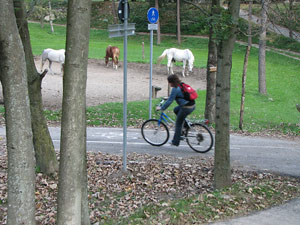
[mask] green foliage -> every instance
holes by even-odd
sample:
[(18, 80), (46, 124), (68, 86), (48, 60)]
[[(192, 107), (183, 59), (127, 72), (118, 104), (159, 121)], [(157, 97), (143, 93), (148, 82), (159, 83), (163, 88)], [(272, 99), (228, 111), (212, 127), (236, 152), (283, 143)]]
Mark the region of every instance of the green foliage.
[[(53, 22), (56, 23), (64, 24), (66, 22), (67, 12), (67, 1), (65, 0), (52, 0), (51, 3), (51, 11), (53, 15)], [(34, 6), (32, 11), (30, 11), (29, 15), (29, 19), (32, 20), (40, 20), (46, 16), (49, 15), (49, 6), (48, 1), (44, 1), (46, 0), (42, 1), (39, 1), (37, 5)], [(31, 8), (32, 6), (31, 7), (32, 2), (30, 0), (27, 4), (27, 8)]]
[(227, 11), (229, 10), (220, 10), (220, 12), (222, 13), (214, 15), (210, 17), (208, 17), (208, 23), (210, 22), (213, 29), (213, 37), (216, 41), (217, 43), (223, 40), (227, 40), (231, 36), (231, 32), (232, 26), (234, 26), (235, 25), (232, 19), (231, 14)]
[(271, 33), (268, 33), (267, 47), (268, 46), (272, 46), (276, 48), (289, 50), (294, 51), (299, 53), (300, 51), (300, 46), (299, 42), (293, 39), (287, 37), (275, 35)]
[(131, 12), (135, 12), (130, 14), (130, 21), (133, 23), (135, 23), (136, 31), (141, 32), (149, 32), (148, 29), (148, 23), (147, 14), (146, 14), (149, 8), (149, 5), (147, 4), (138, 3), (134, 4), (131, 4)]
[[(181, 5), (181, 34), (198, 35), (209, 35), (209, 24), (211, 17), (207, 17), (203, 12), (210, 13), (210, 4), (205, 4), (201, 5), (201, 10), (188, 3), (182, 2)], [(91, 27), (106, 30), (109, 24), (114, 24), (112, 5), (112, 1), (92, 1), (92, 6)], [(148, 32), (148, 21), (146, 15), (149, 8), (154, 6), (154, 1), (150, 2), (146, 1), (130, 2), (130, 12), (129, 23), (136, 23), (136, 32)], [(167, 1), (159, 1), (160, 23), (162, 33), (167, 33), (176, 34), (176, 3), (171, 3)], [(219, 40), (224, 37), (228, 39), (228, 30), (230, 29), (232, 21), (227, 12), (223, 9), (221, 14), (215, 16), (216, 21), (214, 25), (217, 39)], [(268, 46), (291, 50), (299, 52), (300, 44), (294, 40), (269, 33), (268, 36)], [(67, 0), (51, 0), (52, 8), (55, 15), (54, 23), (66, 24), (66, 14)], [(30, 15), (29, 19), (34, 20), (40, 20), (40, 18), (48, 9), (48, 1), (43, 0)], [(237, 40), (247, 41), (247, 37), (243, 34), (247, 33), (248, 23), (240, 18), (239, 23), (239, 32), (237, 32)], [(260, 15), (260, 4), (253, 4), (253, 14)], [(253, 25), (253, 33), (257, 33), (253, 38), (253, 43), (257, 44), (258, 40), (257, 25)], [(300, 7), (294, 7), (295, 15), (299, 15)], [(241, 8), (247, 11), (248, 5), (241, 4)], [(279, 9), (283, 11), (284, 7), (279, 3)], [(29, 5), (32, 1), (27, 1)], [(116, 10), (118, 4), (116, 0)], [(273, 13), (273, 11), (268, 13)]]

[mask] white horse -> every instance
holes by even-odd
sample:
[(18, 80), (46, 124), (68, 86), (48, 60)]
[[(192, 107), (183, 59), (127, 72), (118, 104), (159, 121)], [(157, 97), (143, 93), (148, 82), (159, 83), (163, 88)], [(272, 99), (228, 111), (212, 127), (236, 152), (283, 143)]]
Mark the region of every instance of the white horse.
[(179, 61), (181, 62), (182, 60), (183, 64), (183, 67), (182, 76), (185, 77), (185, 68), (187, 61), (188, 63), (188, 65), (189, 71), (186, 72), (187, 77), (188, 76), (188, 72), (192, 72), (194, 60), (194, 57), (192, 53), (189, 49), (186, 49), (182, 50), (174, 48), (169, 48), (171, 49), (166, 49), (158, 59), (157, 62), (160, 63), (162, 59), (164, 59), (167, 55), (168, 62), (167, 66), (168, 72), (168, 74), (174, 74), (172, 66), (173, 66), (173, 62)]
[(52, 75), (53, 73), (53, 72), (51, 68), (52, 62), (56, 62), (60, 63), (61, 71), (62, 74), (63, 72), (63, 65), (65, 61), (65, 49), (56, 50), (48, 48), (43, 51), (42, 56), (41, 71), (42, 71), (45, 61), (48, 60), (49, 62), (49, 71)]

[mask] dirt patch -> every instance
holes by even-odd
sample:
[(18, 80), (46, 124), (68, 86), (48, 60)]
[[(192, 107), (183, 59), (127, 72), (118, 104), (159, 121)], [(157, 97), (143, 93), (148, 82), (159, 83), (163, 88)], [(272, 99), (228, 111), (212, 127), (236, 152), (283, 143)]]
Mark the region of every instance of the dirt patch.
[[(119, 62), (119, 66), (118, 70), (113, 69), (111, 62), (107, 68), (103, 59), (89, 59), (88, 64), (87, 95), (87, 106), (93, 106), (109, 102), (123, 102), (123, 62)], [(144, 100), (149, 99), (149, 87), (150, 65), (148, 64), (134, 63), (127, 63), (127, 101)], [(43, 80), (42, 87), (43, 103), (45, 108), (55, 110), (60, 109), (62, 104), (63, 84), (62, 76), (60, 73), (60, 66), (57, 62), (52, 64), (52, 70), (57, 74), (47, 74)], [(180, 76), (181, 80), (192, 85), (193, 88), (202, 90), (206, 88), (206, 69), (193, 68), (193, 72), (190, 76), (183, 78), (181, 75), (182, 67), (174, 66), (174, 73)], [(167, 69), (166, 65), (153, 65), (152, 85), (153, 85), (163, 88), (158, 93), (157, 97), (167, 96), (168, 87), (167, 80)], [(35, 62), (39, 71), (41, 64), (40, 57), (36, 57)], [(48, 63), (45, 63), (44, 68), (48, 68)], [(0, 100), (3, 100), (2, 91), (1, 92)]]

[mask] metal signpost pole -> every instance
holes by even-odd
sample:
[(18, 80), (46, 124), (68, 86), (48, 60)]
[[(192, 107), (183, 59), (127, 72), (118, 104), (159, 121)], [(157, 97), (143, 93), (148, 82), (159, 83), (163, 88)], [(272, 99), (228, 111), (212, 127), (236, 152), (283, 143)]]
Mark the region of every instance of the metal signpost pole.
[(149, 91), (149, 119), (153, 118), (152, 117), (152, 67), (153, 61), (152, 63), (153, 59), (153, 29), (151, 29), (150, 32), (150, 70)]
[(124, 70), (123, 81), (123, 171), (127, 171), (127, 146), (127, 33), (128, 13), (128, 0), (125, 0), (124, 13), (124, 61), (123, 66)]
[(157, 30), (157, 24), (154, 24), (158, 21), (159, 13), (158, 15), (158, 10), (155, 8), (150, 8), (148, 11), (147, 15), (148, 21), (152, 24), (148, 24), (148, 30), (150, 30), (150, 68), (149, 87), (149, 119), (153, 118), (152, 117), (152, 75), (153, 69), (152, 71), (153, 57), (153, 30)]
[(127, 36), (130, 35), (134, 35), (135, 33), (135, 24), (133, 23), (128, 23), (128, 19), (130, 12), (129, 3), (128, 5), (128, 0), (120, 0), (118, 8), (118, 16), (120, 20), (123, 24), (108, 25), (109, 36), (110, 38), (113, 37), (124, 37), (124, 50), (123, 73), (123, 169), (126, 173), (127, 169), (127, 159), (126, 155), (127, 149)]

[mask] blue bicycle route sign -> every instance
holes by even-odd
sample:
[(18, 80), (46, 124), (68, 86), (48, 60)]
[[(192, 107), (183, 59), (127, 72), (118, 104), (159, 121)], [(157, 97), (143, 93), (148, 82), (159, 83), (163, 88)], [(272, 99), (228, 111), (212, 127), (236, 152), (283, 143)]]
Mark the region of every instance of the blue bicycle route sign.
[(149, 22), (152, 23), (156, 23), (158, 21), (159, 15), (158, 10), (155, 8), (153, 7), (149, 9), (147, 13), (147, 17)]

